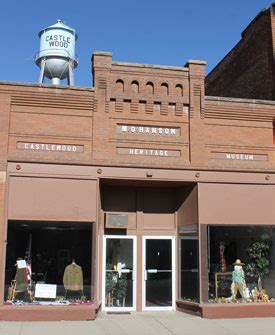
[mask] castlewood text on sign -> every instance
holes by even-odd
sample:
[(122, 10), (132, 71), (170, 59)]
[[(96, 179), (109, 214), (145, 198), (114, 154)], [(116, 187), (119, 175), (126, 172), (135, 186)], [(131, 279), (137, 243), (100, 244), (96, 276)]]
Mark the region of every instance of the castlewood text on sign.
[(117, 131), (120, 133), (142, 134), (153, 135), (174, 136), (179, 136), (180, 134), (180, 128), (167, 127), (163, 127), (159, 126), (158, 127), (154, 126), (134, 125), (118, 124), (117, 127)]
[(83, 152), (83, 146), (66, 144), (45, 143), (41, 143), (23, 142), (17, 142), (17, 149), (31, 150), (44, 151), (49, 151), (68, 152)]
[(70, 37), (68, 36), (59, 35), (55, 34), (56, 35), (47, 35), (45, 39), (46, 42), (49, 42), (49, 46), (52, 47), (56, 46), (57, 47), (61, 47), (68, 48), (68, 47), (70, 43)]

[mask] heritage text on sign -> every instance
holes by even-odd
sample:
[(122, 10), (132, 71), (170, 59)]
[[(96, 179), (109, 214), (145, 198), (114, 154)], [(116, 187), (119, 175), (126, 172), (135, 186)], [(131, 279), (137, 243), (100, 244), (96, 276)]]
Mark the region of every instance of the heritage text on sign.
[(67, 152), (74, 152), (72, 153), (79, 152), (83, 152), (84, 148), (84, 146), (78, 145), (62, 144), (48, 143), (42, 143), (24, 142), (17, 142), (17, 149), (29, 150), (44, 151), (48, 151)]
[(148, 149), (142, 148), (120, 148), (122, 147), (118, 148), (117, 149), (118, 154), (142, 156), (164, 157), (179, 157), (180, 155), (180, 151), (178, 150), (174, 150), (156, 149), (152, 149), (146, 148)]

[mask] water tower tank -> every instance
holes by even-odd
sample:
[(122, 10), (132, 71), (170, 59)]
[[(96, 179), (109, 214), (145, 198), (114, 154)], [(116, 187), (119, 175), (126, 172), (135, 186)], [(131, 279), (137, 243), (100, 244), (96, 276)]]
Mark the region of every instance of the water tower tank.
[(75, 42), (77, 39), (77, 35), (74, 29), (69, 27), (59, 20), (57, 20), (57, 23), (40, 31), (38, 35), (40, 39), (40, 52), (36, 55), (35, 60), (36, 64), (40, 67), (40, 72), (39, 83), (43, 82), (44, 77), (51, 79), (53, 84), (58, 85), (60, 84), (60, 80), (68, 78), (68, 84), (73, 86), (73, 79), (74, 68), (78, 66), (78, 61), (75, 55)]

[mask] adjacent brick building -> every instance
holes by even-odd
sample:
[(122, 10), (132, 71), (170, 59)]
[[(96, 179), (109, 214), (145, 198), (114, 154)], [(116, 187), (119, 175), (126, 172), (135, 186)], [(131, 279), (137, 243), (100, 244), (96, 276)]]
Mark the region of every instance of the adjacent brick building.
[[(0, 318), (4, 320), (74, 320), (93, 319), (100, 308), (107, 311), (183, 310), (198, 313), (204, 317), (274, 316), (275, 240), (275, 215), (273, 202), (275, 191), (274, 122), (275, 108), (271, 91), (256, 98), (267, 100), (241, 99), (242, 94), (229, 97), (205, 96), (205, 62), (190, 60), (185, 67), (174, 67), (114, 62), (111, 53), (97, 52), (92, 57), (94, 88), (83, 88), (1, 82), (0, 87), (1, 132), (0, 161), (0, 266), (2, 270), (0, 278)], [(237, 258), (243, 261), (246, 275), (247, 288), (238, 298), (231, 295), (231, 274)], [(265, 295), (257, 290), (257, 265), (250, 251), (256, 244), (265, 249), (267, 264), (265, 274), (261, 274)], [(83, 278), (83, 289), (64, 289), (63, 276), (65, 267), (76, 263), (82, 267), (76, 278)], [(32, 265), (32, 275), (23, 290), (18, 289), (18, 271), (27, 264)], [(269, 20), (266, 10), (254, 21)]]
[(274, 100), (275, 96), (275, 75), (274, 68), (275, 32), (274, 28), (275, 22), (275, 4), (272, 4), (269, 8), (263, 9), (252, 21), (242, 33), (240, 41), (219, 63), (206, 77), (206, 94), (213, 96), (235, 97), (240, 98), (257, 99)]

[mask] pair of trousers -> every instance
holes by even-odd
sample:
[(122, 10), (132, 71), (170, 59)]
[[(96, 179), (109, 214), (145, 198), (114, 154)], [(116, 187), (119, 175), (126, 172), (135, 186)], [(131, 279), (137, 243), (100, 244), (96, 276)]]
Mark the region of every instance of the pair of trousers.
[(232, 283), (231, 285), (231, 289), (232, 297), (235, 298), (236, 298), (238, 292), (238, 290), (242, 298), (246, 297), (244, 296), (245, 290), (245, 283)]

